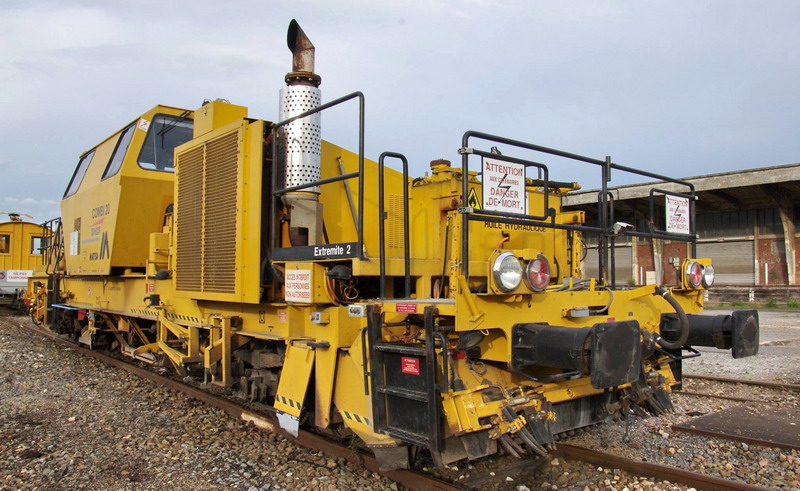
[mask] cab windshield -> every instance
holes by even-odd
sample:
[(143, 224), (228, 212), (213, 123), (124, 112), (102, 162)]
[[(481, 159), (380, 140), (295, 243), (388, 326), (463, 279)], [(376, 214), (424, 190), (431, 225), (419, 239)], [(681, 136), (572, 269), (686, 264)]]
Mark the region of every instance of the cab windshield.
[[(190, 140), (193, 134), (193, 121), (185, 114), (180, 116), (156, 115), (149, 126), (147, 135), (138, 158), (139, 166), (145, 169), (170, 172), (174, 172), (174, 148)], [(142, 123), (140, 120), (140, 128)]]

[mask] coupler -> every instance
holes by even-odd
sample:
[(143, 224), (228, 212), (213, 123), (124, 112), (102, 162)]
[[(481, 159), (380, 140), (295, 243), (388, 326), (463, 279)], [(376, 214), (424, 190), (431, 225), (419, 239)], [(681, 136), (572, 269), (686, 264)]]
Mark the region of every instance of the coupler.
[[(700, 346), (713, 347), (726, 350), (730, 349), (733, 358), (743, 358), (757, 354), (759, 347), (759, 322), (757, 310), (738, 310), (729, 315), (701, 315), (693, 314), (687, 315), (689, 326), (689, 333), (686, 344), (690, 346)], [(673, 333), (677, 333), (680, 328), (680, 320), (673, 314), (662, 315), (661, 324), (661, 332), (669, 337)]]
[[(608, 388), (632, 382), (638, 379), (641, 368), (641, 337), (639, 323), (633, 319), (624, 321), (599, 323), (591, 327), (581, 328), (574, 328), (535, 323), (522, 323), (513, 326), (512, 351), (511, 368), (519, 374), (537, 382), (544, 383), (578, 374), (590, 374), (591, 383), (594, 388)], [(564, 370), (568, 371), (544, 376), (532, 376), (524, 369), (537, 367)]]

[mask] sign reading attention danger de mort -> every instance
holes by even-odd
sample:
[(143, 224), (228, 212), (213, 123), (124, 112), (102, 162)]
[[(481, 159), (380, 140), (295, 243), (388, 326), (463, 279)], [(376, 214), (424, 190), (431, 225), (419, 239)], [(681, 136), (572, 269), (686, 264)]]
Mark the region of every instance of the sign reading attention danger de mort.
[(484, 158), (482, 162), (483, 176), (483, 209), (488, 210), (525, 214), (527, 209), (526, 204), (525, 181), (525, 165), (512, 163), (494, 159)]
[(670, 233), (685, 234), (690, 234), (689, 205), (689, 198), (680, 197), (665, 195), (666, 203), (666, 232)]

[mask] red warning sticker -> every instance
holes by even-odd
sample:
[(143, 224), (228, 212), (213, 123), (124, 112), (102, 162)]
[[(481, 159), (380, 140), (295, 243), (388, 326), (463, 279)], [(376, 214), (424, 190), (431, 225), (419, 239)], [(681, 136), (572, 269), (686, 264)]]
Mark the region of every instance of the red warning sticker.
[(400, 313), (417, 313), (417, 303), (397, 303), (395, 312)]
[(411, 357), (401, 357), (401, 372), (403, 373), (415, 375), (420, 375), (420, 359)]

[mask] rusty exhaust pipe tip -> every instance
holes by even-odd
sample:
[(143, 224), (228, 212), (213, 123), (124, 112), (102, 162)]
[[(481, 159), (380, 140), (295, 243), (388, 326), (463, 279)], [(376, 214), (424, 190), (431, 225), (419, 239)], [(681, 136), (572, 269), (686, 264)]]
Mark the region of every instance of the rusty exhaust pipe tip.
[(292, 70), (285, 78), (287, 85), (309, 85), (317, 87), (321, 84), (321, 77), (314, 73), (315, 55), (315, 47), (294, 18), (289, 25), (287, 33), (287, 45), (293, 55)]

